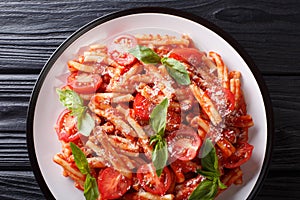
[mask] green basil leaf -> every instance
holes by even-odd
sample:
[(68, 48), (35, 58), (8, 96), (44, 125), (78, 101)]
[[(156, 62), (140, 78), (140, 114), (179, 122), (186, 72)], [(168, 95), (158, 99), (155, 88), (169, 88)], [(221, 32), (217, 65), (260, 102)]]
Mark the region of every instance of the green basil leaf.
[(177, 60), (172, 58), (165, 57), (161, 59), (161, 63), (166, 66), (166, 68), (170, 76), (175, 79), (176, 82), (182, 85), (188, 85), (191, 83), (189, 75), (185, 67), (181, 62)]
[(216, 152), (216, 150), (211, 140), (210, 139), (206, 139), (202, 149), (202, 155), (201, 162), (202, 168), (201, 170), (197, 170), (197, 174), (198, 173), (206, 177), (206, 180), (200, 183), (190, 196), (189, 200), (198, 199), (202, 199), (206, 200), (214, 199), (217, 193), (218, 189), (219, 188), (224, 190), (227, 186), (223, 184), (220, 180), (220, 175), (218, 163), (218, 158)]
[(84, 136), (89, 136), (89, 135), (94, 127), (95, 126), (93, 118), (85, 111), (87, 111), (87, 107), (83, 105), (83, 101), (81, 97), (75, 92), (72, 90), (68, 90), (70, 89), (63, 90), (57, 89), (57, 94), (58, 92), (60, 102), (68, 109), (70, 110), (72, 115), (77, 117), (77, 128), (81, 134), (86, 135)]
[(228, 187), (226, 185), (222, 183), (220, 179), (218, 179), (218, 185), (220, 189), (226, 189)]
[(68, 109), (72, 111), (80, 108), (83, 107), (83, 101), (79, 95), (75, 92), (73, 90), (65, 89), (66, 90), (57, 89), (56, 91), (59, 96), (59, 99), (62, 104)]
[(99, 195), (97, 183), (95, 178), (90, 175), (90, 172), (88, 162), (84, 154), (78, 146), (71, 142), (70, 141), (70, 145), (74, 159), (76, 165), (82, 174), (86, 175), (86, 179), (84, 185), (84, 195), (86, 199), (87, 200), (93, 200), (97, 199)]
[(152, 128), (155, 132), (156, 133), (164, 133), (167, 121), (167, 113), (168, 105), (169, 103), (167, 98), (166, 97), (163, 101), (154, 108), (150, 116), (150, 123)]
[(97, 184), (96, 179), (89, 174), (87, 174), (86, 179), (84, 185), (84, 195), (86, 199), (87, 200), (94, 200), (98, 198), (99, 194), (98, 188)]
[(205, 200), (213, 200), (216, 195), (218, 190), (218, 186), (216, 182), (217, 181), (211, 180), (205, 180), (199, 183), (199, 184), (192, 193), (189, 198), (189, 200), (200, 200), (198, 199)]
[(168, 66), (179, 72), (186, 73), (187, 75), (188, 71), (187, 73), (185, 66), (179, 61), (173, 58), (165, 57), (164, 56), (161, 60), (162, 64), (165, 64), (163, 65)]
[(211, 199), (214, 199), (216, 196), (218, 192), (218, 182), (219, 178), (215, 177), (213, 180), (213, 185), (208, 195), (209, 196), (211, 196)]
[(189, 85), (191, 82), (188, 74), (180, 72), (168, 66), (166, 66), (166, 70), (167, 69), (169, 75), (173, 78), (174, 78), (177, 83), (181, 85)]
[(76, 117), (80, 116), (80, 117), (84, 114), (87, 109), (87, 107), (85, 106), (79, 106), (75, 108), (74, 108), (70, 111), (73, 111), (70, 113), (74, 116), (78, 116)]
[(160, 62), (161, 57), (157, 54), (151, 49), (147, 47), (138, 45), (134, 48), (129, 50), (129, 53), (136, 57), (139, 60), (147, 64), (156, 64)]
[(91, 132), (95, 126), (95, 124), (94, 120), (90, 114), (86, 112), (82, 115), (81, 114), (81, 119), (78, 120), (78, 122), (81, 121), (81, 125), (77, 124), (78, 130), (82, 135), (89, 136)]
[(208, 178), (209, 179), (216, 177), (219, 177), (215, 175), (218, 175), (214, 172), (207, 171), (201, 170), (197, 170), (197, 173), (202, 175)]
[(85, 155), (78, 146), (71, 142), (70, 141), (70, 145), (76, 166), (77, 166), (81, 173), (85, 175), (90, 173), (88, 162)]
[(154, 108), (150, 116), (150, 123), (153, 130), (155, 131), (156, 135), (155, 135), (150, 138), (150, 142), (151, 144), (155, 143), (153, 152), (152, 153), (152, 161), (156, 170), (157, 175), (160, 176), (167, 162), (168, 158), (168, 152), (166, 142), (164, 138), (163, 139), (165, 128), (166, 128), (167, 118), (168, 103), (169, 104), (167, 97), (163, 101)]
[(150, 137), (150, 145), (151, 145), (157, 142), (162, 140), (163, 139), (161, 135), (157, 134), (153, 135)]
[(77, 108), (72, 110), (71, 113), (72, 115), (77, 117), (77, 129), (79, 130), (81, 127), (82, 122), (82, 118), (85, 114), (87, 107), (79, 107)]
[(210, 139), (206, 139), (202, 150), (202, 156), (201, 160), (202, 170), (205, 171), (211, 172), (215, 173), (215, 176), (219, 176), (218, 159), (215, 148)]
[(156, 173), (158, 177), (160, 176), (163, 170), (166, 165), (168, 158), (168, 152), (166, 143), (164, 139), (163, 140), (159, 140), (155, 145), (154, 150), (152, 153), (152, 161), (156, 170)]

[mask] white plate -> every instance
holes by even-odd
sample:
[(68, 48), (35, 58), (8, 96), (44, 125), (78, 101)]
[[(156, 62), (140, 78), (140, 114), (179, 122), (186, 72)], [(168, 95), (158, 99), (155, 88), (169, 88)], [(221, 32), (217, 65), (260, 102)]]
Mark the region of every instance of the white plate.
[(235, 69), (242, 72), (242, 86), (245, 94), (248, 112), (253, 118), (255, 125), (249, 132), (249, 143), (255, 147), (251, 158), (249, 162), (242, 166), (244, 183), (240, 186), (232, 186), (226, 191), (221, 194), (217, 199), (230, 200), (235, 200), (252, 199), (256, 194), (261, 185), (266, 173), (270, 158), (273, 128), (272, 113), (270, 102), (266, 88), (259, 72), (253, 63), (241, 48), (225, 33), (214, 25), (205, 20), (180, 11), (162, 8), (151, 9), (149, 8), (142, 8), (128, 10), (112, 14), (93, 21), (79, 30), (64, 42), (55, 52), (45, 66), (38, 80), (32, 95), (28, 112), (27, 131), (27, 139), (30, 158), (35, 175), (45, 196), (50, 199), (84, 199), (83, 193), (74, 187), (73, 181), (62, 176), (62, 168), (51, 160), (56, 153), (61, 151), (61, 146), (53, 127), (60, 112), (63, 108), (59, 101), (54, 89), (62, 85), (60, 78), (67, 70), (66, 63), (75, 57), (80, 48), (120, 33), (155, 33), (175, 35), (188, 34), (193, 40), (198, 48), (203, 51), (214, 51), (219, 53), (231, 71)]

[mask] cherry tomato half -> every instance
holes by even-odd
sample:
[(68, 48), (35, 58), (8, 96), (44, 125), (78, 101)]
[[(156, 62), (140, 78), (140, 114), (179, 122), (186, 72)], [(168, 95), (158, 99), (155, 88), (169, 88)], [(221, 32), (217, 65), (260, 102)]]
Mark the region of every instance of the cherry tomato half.
[[(143, 96), (139, 93), (136, 94), (133, 104), (133, 106), (135, 117), (138, 121), (146, 121), (148, 122), (150, 118), (150, 115), (155, 106), (155, 104), (150, 101)], [(174, 110), (170, 109), (168, 109), (167, 117), (167, 121), (166, 130), (171, 132), (172, 131), (176, 130), (179, 128), (181, 121), (181, 116), (180, 112), (175, 112)]]
[(223, 88), (224, 94), (225, 92), (225, 97), (227, 101), (227, 108), (231, 111), (233, 111), (235, 107), (235, 99), (234, 95), (229, 89)]
[(108, 48), (108, 52), (112, 58), (114, 60), (119, 64), (123, 66), (127, 66), (133, 64), (137, 59), (132, 55), (128, 53), (129, 50), (133, 48), (137, 45), (137, 41), (135, 37), (131, 35), (127, 34), (123, 34), (125, 35), (116, 36), (118, 37), (114, 38)]
[(153, 164), (143, 164), (137, 171), (137, 177), (144, 190), (153, 194), (162, 195), (164, 195), (170, 187), (172, 178), (171, 174), (168, 168), (166, 166), (163, 170), (162, 174), (158, 177), (154, 168)]
[(186, 127), (182, 128), (169, 134), (167, 138), (168, 150), (169, 151), (171, 156), (180, 160), (185, 161), (191, 160), (195, 158), (198, 152), (198, 150), (202, 144), (202, 141), (199, 136), (193, 129)]
[(240, 166), (246, 162), (251, 158), (252, 152), (254, 147), (246, 142), (241, 142), (237, 143), (237, 144), (235, 153), (228, 158), (225, 162), (224, 167), (227, 168), (235, 168)]
[(59, 117), (56, 123), (56, 130), (59, 140), (63, 140), (65, 142), (72, 142), (80, 138), (80, 135), (77, 129), (77, 121), (75, 117), (71, 115), (71, 111), (70, 111), (67, 109), (65, 109), (59, 116)]
[(189, 64), (193, 66), (196, 66), (202, 62), (202, 58), (205, 54), (194, 48), (177, 48), (172, 50), (169, 56), (171, 58), (173, 58), (182, 62), (188, 63)]
[(147, 121), (149, 120), (150, 116), (151, 113), (155, 105), (139, 93), (136, 94), (133, 104), (133, 108), (135, 113), (135, 115), (138, 120)]
[(81, 93), (93, 93), (101, 86), (102, 82), (102, 78), (97, 74), (93, 74), (81, 72), (74, 73), (70, 74), (67, 80), (67, 84), (76, 92)]
[(103, 199), (117, 199), (123, 196), (130, 188), (132, 184), (132, 180), (126, 177), (119, 172), (115, 170), (112, 168), (108, 167), (101, 172), (98, 177), (98, 186), (99, 192), (100, 192)]
[[(235, 108), (235, 98), (233, 93), (228, 89), (220, 86), (221, 87), (215, 87), (213, 91), (206, 90), (205, 92), (207, 96), (209, 96), (215, 103), (217, 107), (219, 107), (220, 110), (218, 111), (225, 112), (229, 111), (230, 112), (234, 110)], [(225, 99), (225, 104), (219, 102), (224, 102)]]

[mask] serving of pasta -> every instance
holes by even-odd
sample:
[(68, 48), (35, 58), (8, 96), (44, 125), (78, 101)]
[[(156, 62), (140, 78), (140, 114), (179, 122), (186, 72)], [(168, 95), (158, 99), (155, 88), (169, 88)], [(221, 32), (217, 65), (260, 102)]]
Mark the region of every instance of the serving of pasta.
[(196, 48), (191, 38), (187, 35), (176, 36), (155, 34), (143, 34), (137, 35), (121, 34), (104, 43), (95, 43), (79, 52), (77, 57), (68, 61), (68, 75), (63, 86), (57, 89), (58, 98), (65, 107), (58, 117), (55, 130), (63, 148), (53, 158), (54, 162), (62, 167), (63, 175), (73, 180), (76, 188), (82, 190), (86, 199), (132, 199), (151, 200), (213, 199), (233, 184), (240, 185), (243, 181), (243, 172), (240, 167), (250, 159), (253, 147), (248, 141), (248, 129), (255, 124), (248, 112), (242, 88), (241, 72), (229, 69), (217, 52), (204, 52)]

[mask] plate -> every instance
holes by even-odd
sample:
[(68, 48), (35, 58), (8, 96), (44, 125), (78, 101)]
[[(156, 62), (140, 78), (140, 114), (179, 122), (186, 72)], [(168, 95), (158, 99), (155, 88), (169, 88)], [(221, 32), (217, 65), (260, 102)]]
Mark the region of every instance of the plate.
[(28, 111), (27, 126), (27, 141), (30, 159), (35, 176), (42, 190), (47, 198), (52, 199), (84, 199), (82, 192), (74, 187), (73, 181), (63, 176), (61, 167), (53, 162), (52, 158), (56, 153), (61, 151), (61, 146), (53, 127), (59, 114), (63, 108), (57, 98), (55, 88), (61, 86), (60, 76), (66, 72), (66, 65), (67, 61), (75, 57), (80, 48), (101, 40), (105, 40), (110, 37), (122, 33), (152, 33), (176, 35), (187, 34), (192, 38), (195, 44), (199, 49), (207, 52), (212, 50), (220, 54), (230, 70), (236, 69), (242, 72), (242, 86), (245, 93), (248, 112), (253, 118), (255, 125), (249, 132), (249, 143), (255, 147), (251, 158), (246, 164), (242, 166), (244, 183), (240, 186), (232, 186), (216, 198), (233, 200), (252, 199), (258, 192), (263, 182), (269, 165), (272, 146), (273, 122), (272, 109), (268, 93), (260, 72), (246, 53), (229, 35), (213, 24), (199, 17), (176, 10), (163, 8), (136, 8), (114, 13), (95, 20), (81, 28), (65, 41), (53, 54), (44, 67), (38, 79), (32, 94)]

